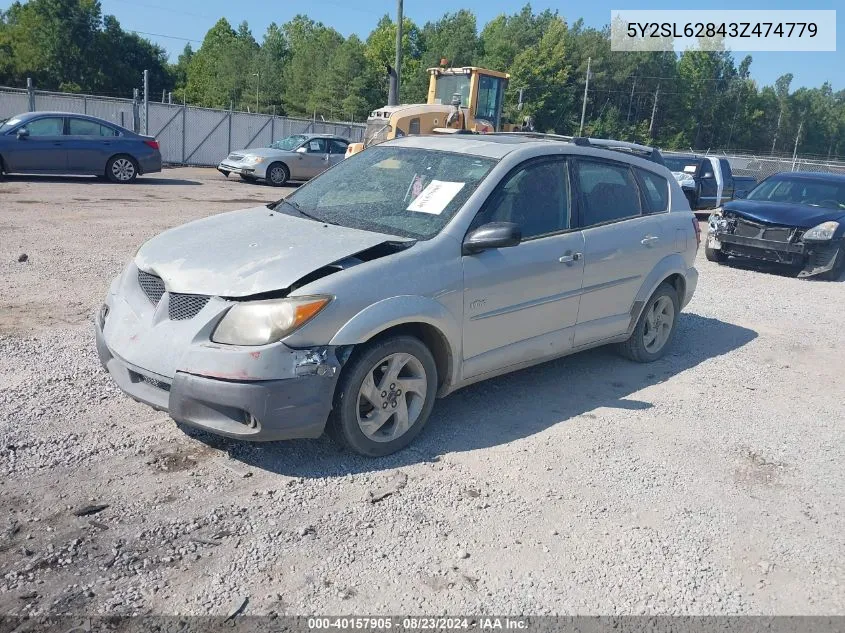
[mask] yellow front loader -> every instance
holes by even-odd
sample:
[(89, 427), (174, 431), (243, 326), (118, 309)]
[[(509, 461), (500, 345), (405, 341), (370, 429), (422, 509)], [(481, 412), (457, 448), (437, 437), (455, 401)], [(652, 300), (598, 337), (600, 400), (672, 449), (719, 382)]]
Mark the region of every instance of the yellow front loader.
[(464, 131), (478, 133), (490, 133), (498, 131), (519, 131), (522, 127), (502, 122), (502, 107), (509, 74), (477, 67), (443, 68), (429, 68), (430, 80), (426, 104), (408, 104), (388, 106), (373, 111), (368, 118), (363, 142), (349, 144), (346, 154), (347, 158), (371, 145), (395, 138), (410, 135), (430, 134), (436, 131)]

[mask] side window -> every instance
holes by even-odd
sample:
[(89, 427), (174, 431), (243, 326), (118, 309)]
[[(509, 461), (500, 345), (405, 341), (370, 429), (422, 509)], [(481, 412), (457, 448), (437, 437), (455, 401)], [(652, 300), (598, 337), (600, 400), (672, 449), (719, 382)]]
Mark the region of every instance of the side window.
[(420, 118), (413, 118), (409, 123), (409, 130), (408, 135), (420, 135)]
[(310, 153), (326, 153), (326, 143), (325, 139), (320, 139), (316, 138), (314, 139), (310, 139), (307, 144), (307, 151)]
[(641, 215), (640, 195), (636, 182), (628, 165), (602, 161), (582, 160), (575, 161), (575, 176), (579, 191), (582, 213), (581, 224), (585, 227)]
[(668, 207), (668, 183), (666, 179), (650, 171), (637, 168), (634, 168), (641, 185), (642, 208), (644, 213), (658, 213), (666, 211)]
[(476, 217), (471, 228), (475, 228), (489, 222), (513, 222), (520, 225), (524, 239), (541, 236), (570, 228), (570, 213), (568, 171), (565, 160), (544, 160), (530, 162), (510, 174), (491, 195)]
[(329, 140), (329, 148), (331, 154), (345, 154), (347, 148), (347, 144), (345, 142), (333, 139)]
[(30, 137), (46, 137), (59, 136), (63, 135), (64, 119), (59, 116), (54, 118), (43, 118), (27, 122), (24, 127), (28, 130)]
[(69, 118), (69, 135), (80, 136), (112, 137), (117, 136), (117, 132), (112, 128), (100, 124), (96, 122), (84, 119)]

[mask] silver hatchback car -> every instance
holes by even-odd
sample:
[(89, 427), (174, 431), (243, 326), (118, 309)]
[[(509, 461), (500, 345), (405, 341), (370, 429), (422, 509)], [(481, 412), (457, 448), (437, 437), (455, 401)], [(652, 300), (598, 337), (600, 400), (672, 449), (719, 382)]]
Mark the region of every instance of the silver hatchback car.
[(164, 412), (179, 422), (233, 438), (267, 440), (320, 436), (326, 430), (354, 451), (371, 456), (387, 455), (407, 445), (422, 430), (436, 399), (469, 384), (598, 345), (615, 343), (628, 358), (645, 363), (660, 358), (670, 346), (682, 308), (691, 300), (699, 276), (693, 265), (700, 239), (698, 225), (677, 182), (664, 167), (632, 155), (556, 139), (505, 134), (410, 137), (382, 143), (348, 159), (274, 204), (212, 216), (167, 231), (144, 244), (110, 289), (95, 322), (99, 357), (123, 392)]

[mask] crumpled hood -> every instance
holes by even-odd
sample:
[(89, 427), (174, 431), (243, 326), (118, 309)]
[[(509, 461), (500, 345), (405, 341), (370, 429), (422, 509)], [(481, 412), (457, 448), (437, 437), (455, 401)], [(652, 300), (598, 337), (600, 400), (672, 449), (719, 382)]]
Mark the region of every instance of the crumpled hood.
[(145, 243), (135, 256), (135, 264), (141, 270), (157, 275), (163, 279), (167, 291), (171, 292), (229, 297), (240, 297), (287, 288), (312, 271), (387, 241), (408, 241), (404, 238), (332, 225), (274, 212), (265, 206), (221, 214), (188, 223), (164, 232)]
[(788, 203), (735, 199), (726, 203), (723, 208), (723, 212), (731, 212), (754, 221), (780, 225), (804, 228), (811, 228), (827, 221), (838, 221), (842, 222), (845, 217), (845, 212), (841, 210)]

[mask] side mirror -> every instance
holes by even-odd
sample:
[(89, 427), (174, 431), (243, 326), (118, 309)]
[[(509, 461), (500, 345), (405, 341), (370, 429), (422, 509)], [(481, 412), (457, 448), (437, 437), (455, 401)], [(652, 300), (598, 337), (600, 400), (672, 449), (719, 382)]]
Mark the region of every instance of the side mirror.
[(303, 146), (304, 147), (300, 147), (295, 150), (296, 153), (303, 154), (307, 153), (307, 148)]
[(474, 254), (489, 249), (502, 248), (516, 246), (521, 242), (522, 236), (521, 228), (518, 224), (507, 222), (492, 222), (483, 225), (474, 230), (466, 236), (462, 249), (464, 255)]
[(738, 190), (734, 192), (734, 199), (743, 199), (747, 197), (748, 193), (748, 191), (744, 190)]
[(714, 172), (710, 171), (707, 171), (703, 173), (702, 178), (714, 178), (715, 176)]
[(24, 127), (22, 127), (18, 129), (16, 134), (18, 139), (24, 139), (29, 137), (29, 131)]

